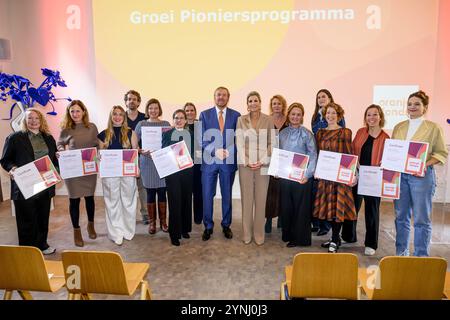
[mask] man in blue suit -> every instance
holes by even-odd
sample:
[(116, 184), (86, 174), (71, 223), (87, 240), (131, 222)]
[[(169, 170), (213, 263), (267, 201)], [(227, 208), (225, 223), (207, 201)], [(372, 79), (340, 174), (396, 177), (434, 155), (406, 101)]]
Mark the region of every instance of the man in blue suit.
[(216, 191), (217, 179), (219, 178), (220, 187), (222, 198), (222, 226), (223, 232), (226, 238), (231, 239), (233, 234), (230, 228), (232, 220), (232, 188), (237, 167), (236, 149), (235, 142), (235, 133), (238, 116), (240, 118), (240, 113), (227, 107), (230, 95), (228, 89), (224, 87), (220, 87), (216, 89), (214, 94), (215, 106), (202, 112), (199, 119), (201, 123), (202, 132), (201, 136), (202, 156), (203, 160), (201, 166), (202, 175), (203, 205), (204, 214), (203, 217), (205, 228), (202, 238), (205, 241), (209, 240), (213, 231), (214, 224), (213, 219), (213, 202)]

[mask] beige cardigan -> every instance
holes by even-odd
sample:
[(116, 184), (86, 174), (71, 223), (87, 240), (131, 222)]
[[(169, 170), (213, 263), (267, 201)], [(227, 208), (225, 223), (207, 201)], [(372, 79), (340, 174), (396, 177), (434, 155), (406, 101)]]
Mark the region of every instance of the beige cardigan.
[[(443, 131), (441, 127), (437, 124), (433, 122), (425, 119), (419, 127), (414, 135), (411, 139), (411, 141), (425, 142), (429, 143), (427, 158), (427, 162), (432, 157), (444, 164), (446, 161), (448, 155), (448, 151), (445, 142)], [(409, 124), (409, 120), (401, 122), (395, 126), (392, 135), (392, 139), (405, 140), (408, 132)]]

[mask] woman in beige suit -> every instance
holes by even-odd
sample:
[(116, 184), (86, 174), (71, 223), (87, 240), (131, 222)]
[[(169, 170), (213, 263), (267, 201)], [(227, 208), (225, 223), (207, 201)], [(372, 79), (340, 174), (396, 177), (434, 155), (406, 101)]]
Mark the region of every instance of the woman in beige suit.
[(261, 99), (259, 93), (252, 91), (247, 95), (247, 104), (249, 113), (238, 118), (236, 134), (236, 140), (238, 155), (239, 177), (241, 192), (243, 238), (244, 244), (250, 244), (253, 238), (257, 245), (262, 245), (264, 241), (265, 207), (269, 178), (266, 172), (270, 161), (270, 157), (272, 149), (272, 138), (276, 138), (273, 132), (274, 125), (271, 117), (261, 112)]

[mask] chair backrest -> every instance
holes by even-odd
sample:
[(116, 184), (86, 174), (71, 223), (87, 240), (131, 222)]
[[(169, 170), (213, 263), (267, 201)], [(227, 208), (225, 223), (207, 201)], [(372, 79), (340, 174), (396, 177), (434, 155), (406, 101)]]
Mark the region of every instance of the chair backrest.
[(290, 297), (307, 298), (324, 298), (347, 299), (358, 299), (358, 259), (355, 254), (345, 253), (330, 254), (328, 253), (299, 253), (294, 258), (291, 282), (291, 288)]
[(42, 252), (37, 247), (0, 245), (0, 289), (13, 290), (42, 291), (51, 291), (49, 280), (49, 275), (47, 272)]
[(70, 293), (102, 293), (107, 294), (130, 295), (127, 284), (122, 258), (118, 253), (114, 252), (78, 251), (64, 251), (62, 254), (62, 260), (64, 267), (67, 288)]
[[(383, 258), (380, 262), (378, 275), (380, 279), (376, 280), (372, 299), (393, 300), (438, 300), (442, 299), (443, 295), (447, 264), (446, 260), (442, 258), (432, 257), (414, 257), (391, 256)], [(375, 285), (379, 283), (379, 288)]]

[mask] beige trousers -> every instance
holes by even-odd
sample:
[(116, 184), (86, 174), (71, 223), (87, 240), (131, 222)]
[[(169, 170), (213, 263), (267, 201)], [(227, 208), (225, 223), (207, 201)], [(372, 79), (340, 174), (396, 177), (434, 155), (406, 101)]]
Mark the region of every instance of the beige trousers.
[(242, 217), (243, 239), (244, 243), (250, 243), (253, 237), (256, 244), (261, 245), (264, 243), (265, 231), (264, 232), (265, 218), (265, 211), (266, 199), (269, 181), (269, 175), (261, 175), (261, 170), (252, 170), (249, 168), (241, 165), (239, 168), (239, 179), (241, 191)]

